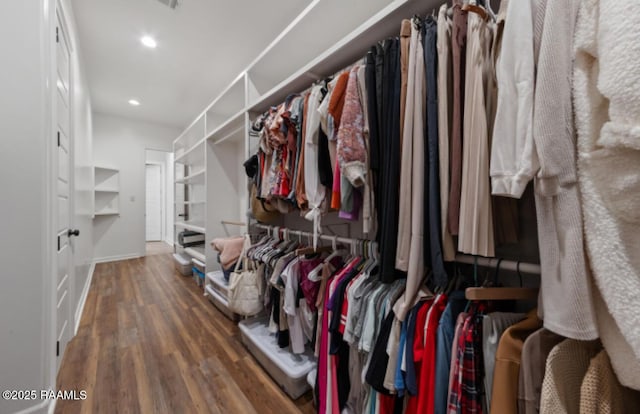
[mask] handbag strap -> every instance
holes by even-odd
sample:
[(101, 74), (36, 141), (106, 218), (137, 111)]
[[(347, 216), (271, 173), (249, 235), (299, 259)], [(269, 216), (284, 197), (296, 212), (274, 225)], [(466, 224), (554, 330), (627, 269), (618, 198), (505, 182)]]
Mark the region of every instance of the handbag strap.
[(245, 234), (245, 239), (243, 243), (243, 247), (241, 251), (241, 253), (236, 263), (235, 267), (234, 272), (238, 272), (240, 269), (241, 261), (245, 265), (245, 269), (247, 269), (247, 263), (246, 265), (247, 257), (247, 252), (251, 245), (249, 236)]
[(236, 262), (236, 266), (233, 271), (237, 273), (240, 269), (240, 263), (246, 261), (247, 257), (247, 249), (248, 251), (247, 244), (247, 238), (245, 237), (244, 241), (242, 244), (242, 249), (240, 252), (240, 256), (238, 257), (238, 261)]

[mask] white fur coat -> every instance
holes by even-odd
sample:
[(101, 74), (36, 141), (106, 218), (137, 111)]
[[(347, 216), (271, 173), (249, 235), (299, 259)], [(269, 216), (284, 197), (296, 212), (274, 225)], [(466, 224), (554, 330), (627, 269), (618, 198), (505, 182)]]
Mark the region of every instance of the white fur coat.
[(640, 68), (640, 2), (636, 0), (582, 0), (575, 36), (576, 57), (574, 76), (574, 102), (575, 118), (578, 135), (578, 169), (584, 217), (584, 227), (588, 256), (597, 290), (594, 294), (600, 335), (620, 382), (629, 387), (640, 389)]

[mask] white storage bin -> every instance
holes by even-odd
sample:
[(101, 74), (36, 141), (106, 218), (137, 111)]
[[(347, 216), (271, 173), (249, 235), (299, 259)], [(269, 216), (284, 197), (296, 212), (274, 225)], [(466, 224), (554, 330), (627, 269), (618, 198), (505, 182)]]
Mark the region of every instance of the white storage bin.
[(307, 382), (312, 389), (315, 387), (315, 383), (317, 374), (317, 369), (315, 368), (309, 372), (307, 376)]
[(244, 320), (239, 323), (243, 342), (258, 361), (269, 374), (283, 389), (292, 399), (297, 399), (311, 389), (307, 381), (307, 374), (316, 367), (315, 357), (309, 349), (303, 354), (294, 354), (287, 348), (283, 349), (278, 346), (275, 336), (268, 331), (268, 318), (263, 317)]
[(174, 258), (174, 262), (176, 270), (184, 276), (188, 276), (192, 275), (192, 268), (191, 259), (183, 256), (175, 252), (173, 256)]
[(205, 282), (205, 264), (196, 258), (192, 258), (192, 267), (193, 277), (195, 282), (198, 286), (203, 287)]
[(218, 270), (219, 271), (215, 271), (207, 273), (207, 278), (213, 289), (226, 299), (228, 296), (228, 282), (224, 279), (224, 275), (222, 271)]
[(226, 316), (234, 322), (238, 320), (239, 316), (229, 309), (228, 304), (226, 297), (221, 296), (218, 292), (214, 290), (211, 284), (206, 284), (205, 289), (205, 295), (213, 305), (217, 308)]

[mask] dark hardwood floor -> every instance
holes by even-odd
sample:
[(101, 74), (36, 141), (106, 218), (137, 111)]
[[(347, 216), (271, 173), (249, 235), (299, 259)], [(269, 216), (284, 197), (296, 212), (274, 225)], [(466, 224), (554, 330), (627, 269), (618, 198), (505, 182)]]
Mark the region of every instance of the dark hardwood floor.
[(57, 380), (59, 390), (86, 390), (88, 397), (85, 401), (58, 401), (55, 413), (60, 414), (93, 413), (315, 413), (310, 392), (296, 401), (291, 400), (262, 369), (242, 344), (238, 327), (208, 302), (191, 278), (181, 276), (174, 271), (171, 255), (163, 254), (144, 258), (97, 265), (77, 336), (68, 345)]

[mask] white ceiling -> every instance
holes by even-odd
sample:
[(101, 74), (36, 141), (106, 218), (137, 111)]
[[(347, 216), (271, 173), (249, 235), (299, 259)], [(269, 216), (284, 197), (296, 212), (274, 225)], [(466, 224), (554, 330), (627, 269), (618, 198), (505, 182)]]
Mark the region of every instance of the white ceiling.
[[(71, 0), (79, 31), (80, 46), (91, 92), (92, 106), (95, 111), (184, 128), (309, 4), (310, 0), (277, 0), (257, 1), (235, 0), (183, 0), (177, 9), (173, 10), (155, 0)], [(152, 35), (158, 43), (157, 49), (148, 49), (139, 42), (142, 35)], [(141, 105), (137, 107), (130, 106), (127, 101), (132, 98), (139, 100)]]

